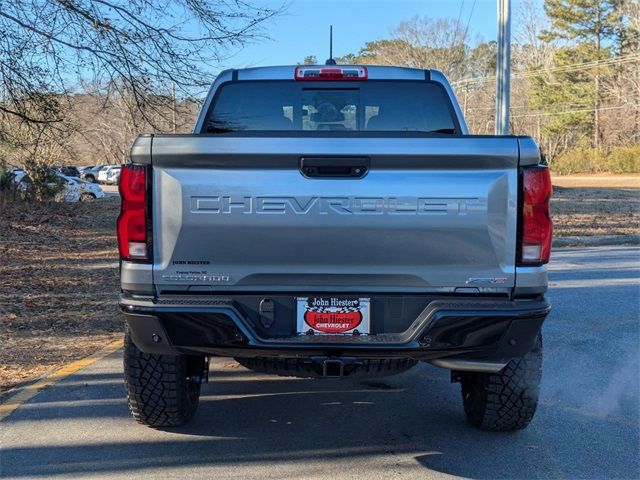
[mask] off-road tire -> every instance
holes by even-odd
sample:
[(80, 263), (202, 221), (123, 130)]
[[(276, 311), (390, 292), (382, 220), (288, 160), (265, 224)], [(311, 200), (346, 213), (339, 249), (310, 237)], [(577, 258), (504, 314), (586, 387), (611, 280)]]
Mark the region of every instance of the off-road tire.
[[(271, 374), (280, 376), (310, 378), (322, 377), (322, 374), (317, 365), (314, 365), (304, 359), (290, 358), (281, 358), (257, 357), (255, 358), (234, 358), (238, 363), (246, 368), (260, 373)], [(365, 359), (358, 362), (362, 364), (352, 366), (346, 365), (345, 370), (346, 376), (354, 378), (362, 378), (379, 377), (393, 375), (406, 371), (416, 365), (417, 361), (406, 358), (401, 359)]]
[(199, 403), (200, 383), (204, 370), (205, 358), (197, 356), (148, 354), (139, 350), (133, 342), (127, 328), (125, 333), (124, 352), (124, 374), (128, 405), (134, 418), (138, 423), (152, 427), (172, 427), (182, 425), (188, 422), (195, 412)]
[(513, 431), (525, 428), (530, 422), (534, 416), (538, 401), (542, 361), (542, 340), (539, 334), (531, 352), (521, 357), (512, 359), (500, 373), (460, 372), (461, 386), (464, 409), (468, 420), (472, 425), (483, 430), (494, 431)]

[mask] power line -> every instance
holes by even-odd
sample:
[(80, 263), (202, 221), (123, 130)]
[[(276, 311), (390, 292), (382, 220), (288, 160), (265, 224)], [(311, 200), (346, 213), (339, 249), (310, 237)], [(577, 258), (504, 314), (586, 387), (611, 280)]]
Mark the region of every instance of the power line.
[[(465, 44), (470, 23), (477, 0), (474, 0), (472, 5), (468, 19), (464, 31), (461, 41), (462, 47), (460, 50), (460, 54), (456, 58), (454, 63), (462, 62), (464, 60), (465, 52)], [(456, 25), (456, 30), (454, 36), (454, 40), (457, 33), (460, 19), (462, 12), (462, 6), (459, 14), (458, 21)], [(461, 5), (464, 6), (464, 0)], [(453, 48), (453, 42), (452, 45)], [(465, 71), (466, 74), (466, 68)]]
[(468, 31), (470, 23), (477, 0), (474, 0), (468, 19), (464, 32), (463, 37), (463, 42), (465, 41)]
[(462, 0), (461, 5), (456, 23), (456, 25), (451, 43), (450, 50), (453, 49), (453, 48), (455, 44), (460, 22), (461, 17), (464, 6), (465, 0)]
[[(513, 74), (510, 78), (526, 78), (535, 77), (545, 73), (559, 73), (584, 70), (599, 67), (627, 63), (640, 60), (640, 55), (635, 53), (609, 59), (592, 61), (560, 66), (558, 67), (544, 68)], [(495, 75), (490, 75), (478, 78), (470, 78), (451, 82), (455, 86), (462, 84), (470, 84), (479, 83), (490, 80), (495, 80)]]
[[(623, 57), (619, 57), (612, 59), (562, 66), (558, 67), (544, 68), (527, 72), (517, 73), (511, 76), (511, 78), (528, 78), (540, 76), (540, 75), (550, 73), (559, 73), (591, 69), (597, 67), (608, 66), (618, 64), (629, 63), (635, 61), (640, 60), (640, 54), (630, 54)], [(495, 75), (478, 78), (474, 78), (453, 82), (454, 85), (460, 83), (468, 83), (466, 84), (480, 83), (484, 81), (488, 81), (495, 80)]]
[(613, 110), (629, 108), (640, 108), (640, 105), (623, 105), (625, 106), (607, 107), (601, 107), (597, 109), (593, 108), (573, 109), (564, 111), (556, 112), (541, 112), (525, 114), (519, 114), (510, 116), (513, 118), (528, 117), (548, 116), (565, 115), (563, 114), (582, 113), (595, 112), (596, 110), (600, 111), (609, 110)]
[[(560, 107), (573, 108), (571, 107), (580, 108), (586, 108), (586, 105), (577, 105), (571, 102), (566, 102), (564, 103), (555, 104), (556, 107)], [(472, 106), (467, 109), (471, 111), (486, 110), (491, 110), (495, 109), (495, 106)], [(600, 100), (605, 102), (608, 100), (620, 99), (620, 96), (616, 94), (612, 94), (608, 95), (600, 96)], [(531, 107), (528, 105), (512, 105), (509, 110), (523, 109), (527, 109), (531, 110)]]
[[(640, 55), (636, 54), (631, 54), (623, 58), (620, 57), (599, 61), (588, 62), (580, 65), (553, 67), (542, 71), (546, 72), (557, 73), (576, 71), (585, 70), (605, 66), (632, 62), (640, 59)], [(539, 73), (527, 72), (514, 75), (517, 78), (525, 78), (539, 75)]]
[[(570, 103), (557, 104), (556, 107), (567, 109), (561, 112), (577, 112), (590, 110), (593, 111), (596, 109), (582, 105), (574, 105)], [(468, 111), (489, 111), (495, 108), (492, 106), (480, 106), (476, 107), (468, 107)], [(609, 107), (601, 107), (597, 109), (599, 110), (625, 108), (634, 108), (637, 106), (625, 104), (626, 105), (621, 105)], [(509, 107), (511, 111), (518, 110), (531, 110), (531, 107), (527, 105), (518, 105)], [(615, 96), (604, 97), (604, 100), (618, 97)], [(525, 116), (525, 114), (516, 114), (516, 116)], [(550, 114), (560, 113), (558, 112), (547, 112)], [(533, 113), (530, 115), (537, 115), (537, 113)]]

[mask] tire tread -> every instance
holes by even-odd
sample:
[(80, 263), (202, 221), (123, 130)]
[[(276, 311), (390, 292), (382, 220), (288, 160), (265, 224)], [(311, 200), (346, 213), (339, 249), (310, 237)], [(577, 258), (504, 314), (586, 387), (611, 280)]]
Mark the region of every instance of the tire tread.
[(496, 431), (512, 431), (525, 428), (534, 417), (538, 400), (542, 361), (542, 343), (539, 335), (531, 352), (521, 357), (511, 360), (500, 373), (461, 372), (462, 394), (465, 412), (470, 423), (483, 430)]
[(138, 423), (153, 427), (170, 427), (182, 425), (192, 417), (197, 407), (200, 388), (200, 384), (188, 381), (187, 359), (183, 356), (160, 355), (144, 353), (136, 347), (127, 331), (125, 335), (124, 360), (125, 385), (128, 404), (133, 417)]

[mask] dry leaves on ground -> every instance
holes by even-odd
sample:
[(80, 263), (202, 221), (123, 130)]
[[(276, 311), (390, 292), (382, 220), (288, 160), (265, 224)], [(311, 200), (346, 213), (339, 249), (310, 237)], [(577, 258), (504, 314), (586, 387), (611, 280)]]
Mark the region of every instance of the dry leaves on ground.
[(628, 235), (633, 234), (640, 234), (640, 189), (628, 188), (564, 188), (555, 186), (551, 204), (551, 209), (554, 226), (554, 235), (560, 236)]
[(46, 204), (7, 203), (1, 206), (0, 223), (0, 362), (0, 393), (16, 384), (44, 373), (60, 365), (91, 353), (121, 335), (122, 323), (117, 307), (118, 277), (117, 253), (114, 227), (119, 208), (117, 198), (98, 202), (75, 204), (54, 203)]

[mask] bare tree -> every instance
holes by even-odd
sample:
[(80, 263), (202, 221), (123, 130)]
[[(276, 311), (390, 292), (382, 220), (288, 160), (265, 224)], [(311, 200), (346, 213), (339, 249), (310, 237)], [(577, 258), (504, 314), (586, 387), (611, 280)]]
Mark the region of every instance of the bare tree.
[(531, 68), (549, 68), (553, 66), (553, 54), (557, 47), (557, 41), (553, 39), (545, 41), (540, 39), (542, 32), (549, 29), (549, 23), (543, 9), (541, 0), (523, 0), (516, 5), (514, 15), (515, 19), (514, 24), (514, 44), (521, 48), (515, 50), (516, 55), (514, 59), (514, 63), (524, 69)]
[(23, 183), (25, 198), (41, 201), (48, 200), (54, 197), (62, 187), (58, 178), (51, 168), (53, 164), (62, 163), (68, 154), (67, 134), (59, 135), (64, 131), (59, 128), (55, 130), (51, 129), (47, 123), (30, 123), (19, 117), (14, 116), (4, 119), (3, 128), (11, 142), (5, 141), (1, 149), (2, 157), (6, 158), (12, 165), (21, 165), (26, 173)]
[(261, 33), (261, 24), (278, 13), (279, 9), (257, 7), (244, 0), (179, 0), (168, 2), (161, 0), (0, 0), (0, 112), (19, 117), (30, 124), (60, 122), (63, 118), (62, 111), (52, 109), (46, 99), (39, 96), (43, 91), (64, 95), (73, 93), (83, 81), (97, 85), (116, 85), (118, 93), (125, 91), (131, 95), (141, 114), (148, 116), (155, 106), (151, 99), (159, 92), (169, 92), (173, 84), (181, 96), (192, 96), (210, 83), (212, 74), (220, 61), (230, 56), (237, 48)]
[[(108, 161), (123, 162), (131, 139), (141, 129), (167, 131), (167, 121), (173, 122), (175, 110), (166, 106), (177, 96), (186, 100), (199, 96), (210, 83), (218, 65), (248, 41), (262, 35), (261, 25), (282, 9), (255, 6), (246, 0), (47, 0), (0, 0), (0, 141), (12, 161), (24, 167), (33, 181), (37, 199), (44, 198), (51, 166), (56, 158), (68, 155), (70, 148), (69, 138), (79, 134), (98, 133), (90, 139), (101, 142)], [(73, 116), (79, 94), (92, 93), (100, 108), (83, 123)], [(110, 109), (110, 115), (104, 115), (104, 108)]]
[(70, 142), (76, 158), (83, 158), (87, 164), (120, 164), (127, 161), (131, 142), (138, 133), (151, 131), (185, 133), (191, 132), (199, 106), (198, 102), (188, 99), (175, 99), (168, 95), (155, 95), (150, 100), (155, 106), (153, 112), (142, 114), (132, 93), (121, 89), (120, 93), (114, 94), (104, 93), (115, 86), (111, 86), (98, 93), (75, 95), (71, 100), (70, 120), (73, 124)]
[[(468, 29), (452, 19), (432, 19), (428, 17), (416, 16), (402, 23), (390, 33), (392, 38), (368, 42), (357, 55), (350, 54), (340, 60), (350, 64), (354, 62), (387, 65), (400, 65), (418, 68), (433, 68), (440, 69), (452, 79), (458, 79), (467, 74), (467, 66), (465, 61), (469, 48), (470, 39)], [(475, 43), (479, 43), (479, 39), (475, 39)]]

